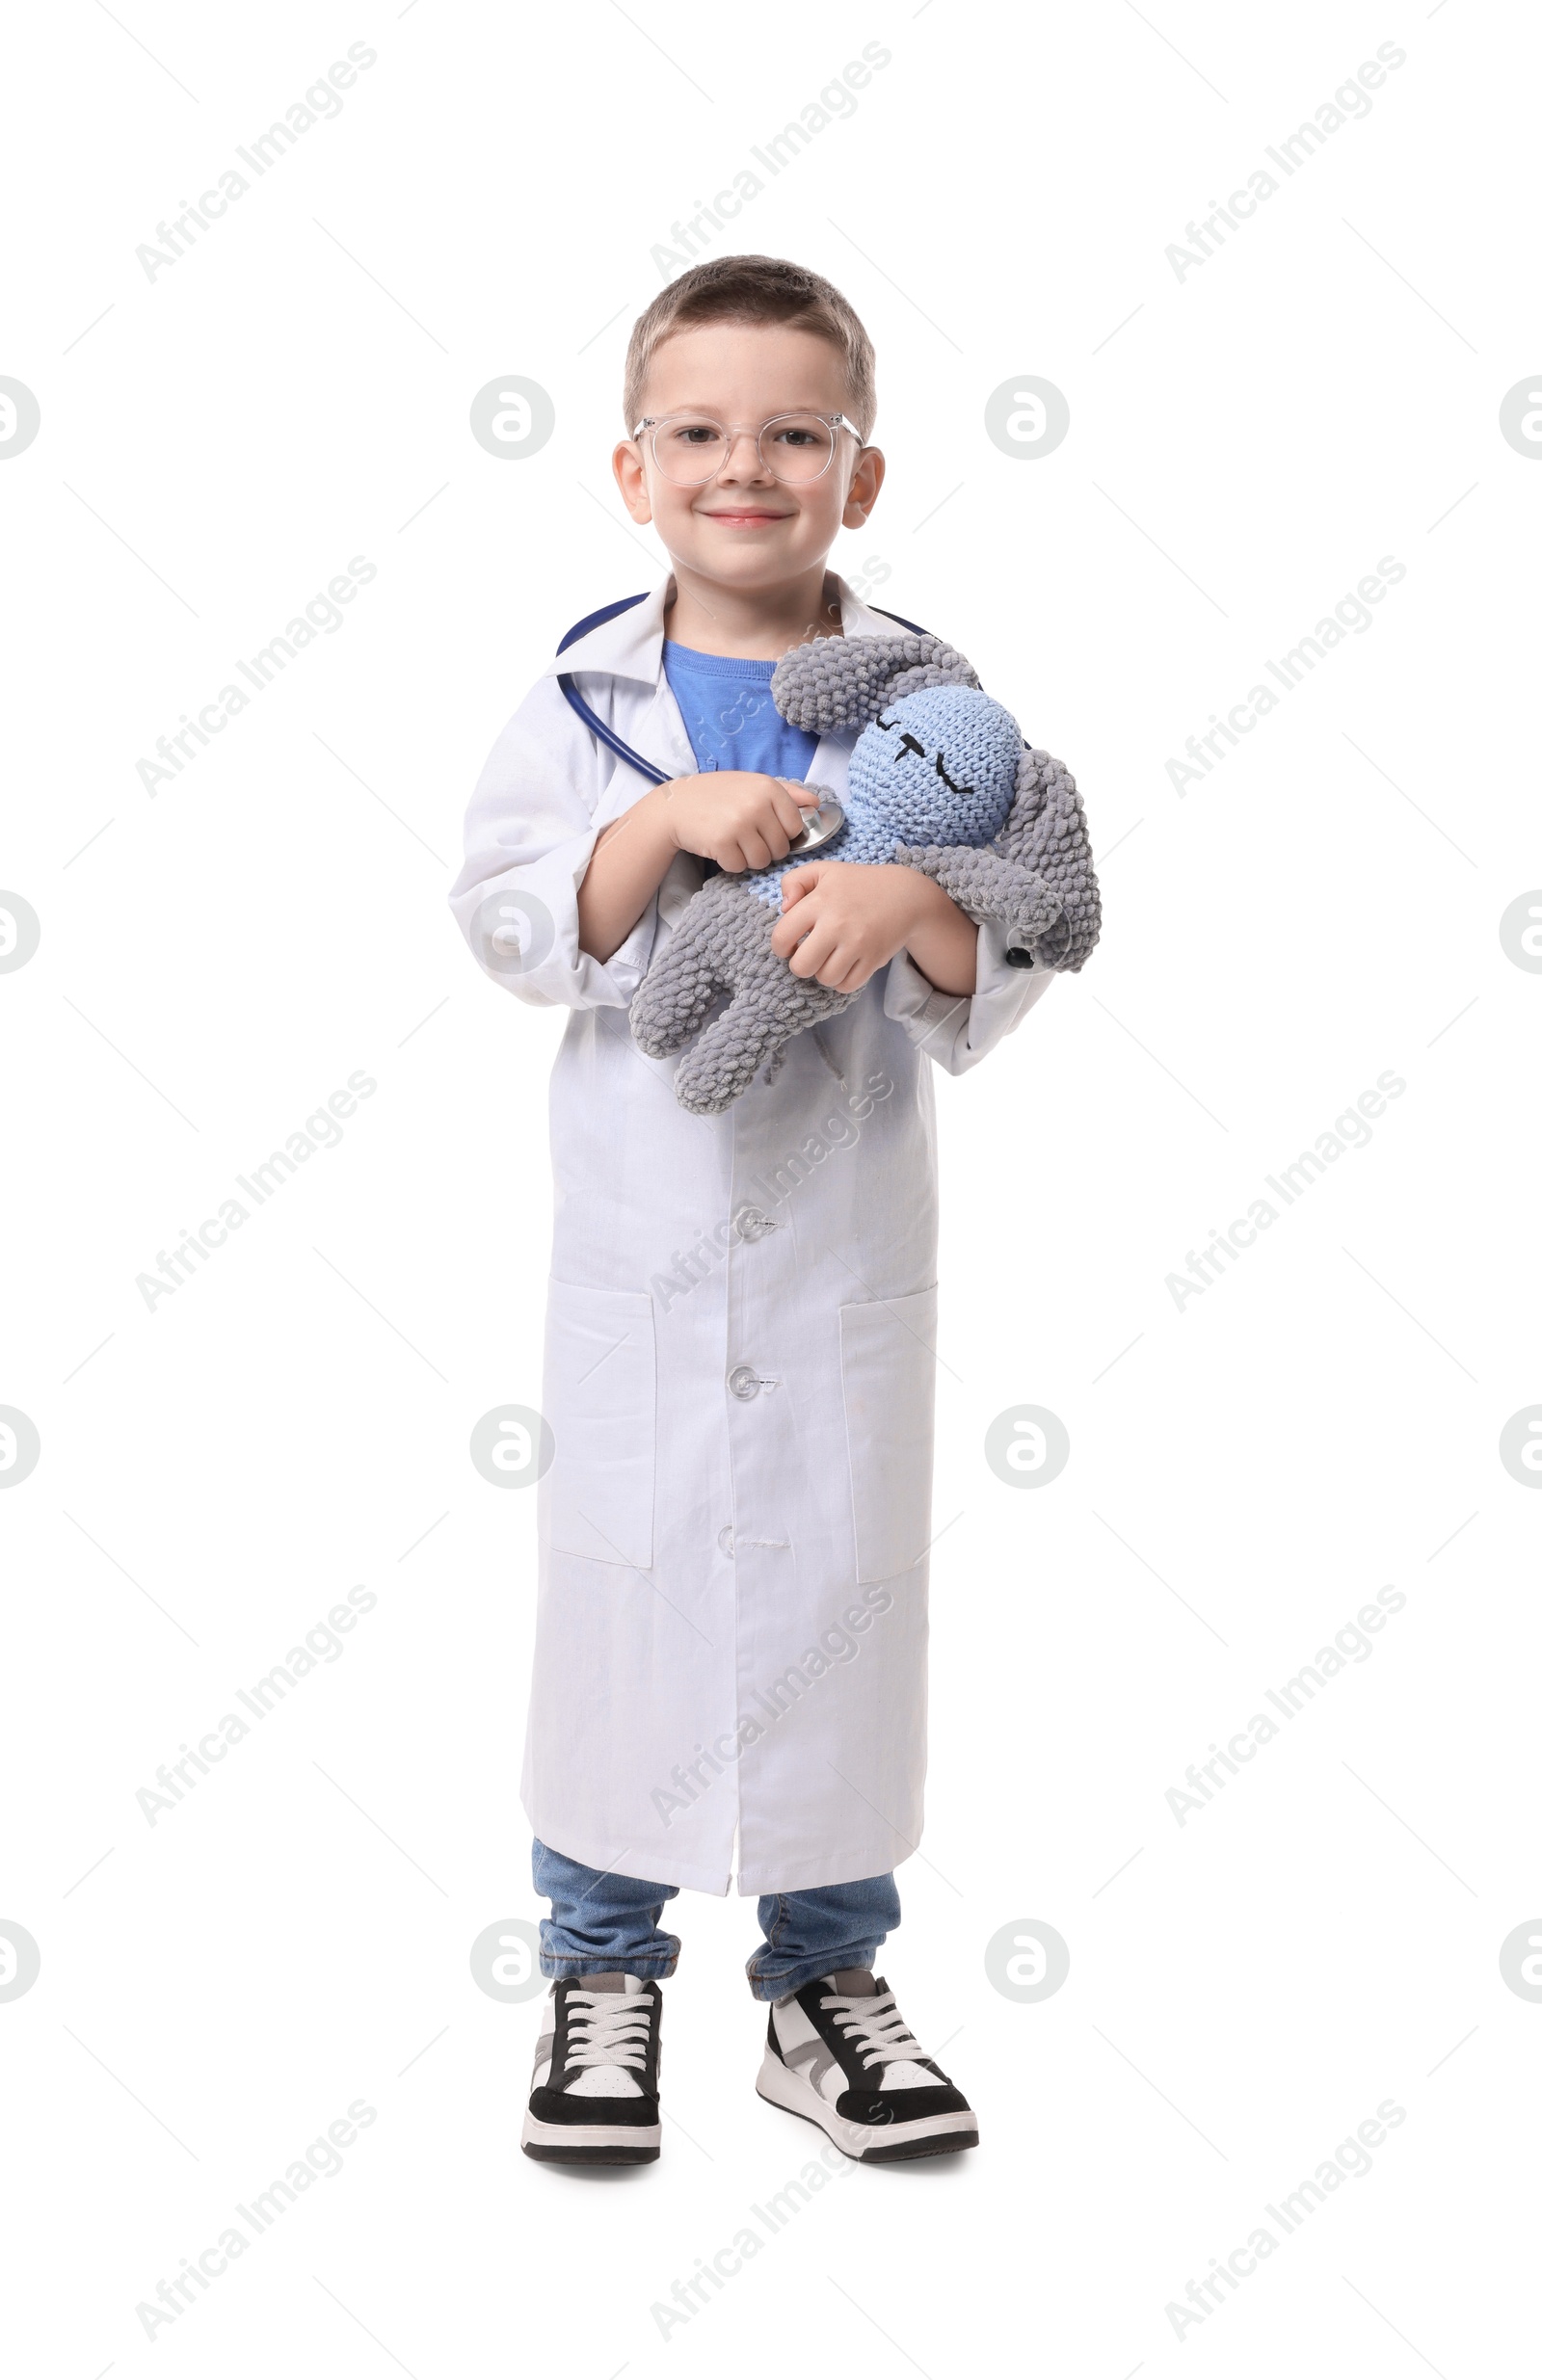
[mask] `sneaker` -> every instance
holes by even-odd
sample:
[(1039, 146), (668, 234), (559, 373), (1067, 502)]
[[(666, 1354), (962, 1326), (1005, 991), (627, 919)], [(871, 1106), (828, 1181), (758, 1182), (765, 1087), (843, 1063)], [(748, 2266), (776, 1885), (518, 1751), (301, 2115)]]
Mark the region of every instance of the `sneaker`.
[(760, 2098), (820, 2126), (850, 2158), (877, 2163), (948, 2154), (978, 2145), (977, 2120), (965, 2098), (909, 2032), (886, 1982), (864, 1969), (827, 1974), (771, 2006), (766, 2049), (757, 2086)]
[(661, 2149), (658, 2082), (661, 2002), (660, 1985), (627, 1973), (608, 1972), (556, 1980), (551, 1987), (546, 2023), (536, 2047), (531, 2093), (521, 2137), (523, 2152), (535, 2159), (574, 2164), (631, 2164), (657, 2160)]

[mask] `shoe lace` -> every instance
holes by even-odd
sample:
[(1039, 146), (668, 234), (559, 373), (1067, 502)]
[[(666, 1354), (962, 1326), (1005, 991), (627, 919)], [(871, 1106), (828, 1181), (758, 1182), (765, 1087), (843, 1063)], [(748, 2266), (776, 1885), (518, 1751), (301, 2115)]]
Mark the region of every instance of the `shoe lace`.
[(651, 2026), (652, 1999), (647, 1995), (623, 1995), (611, 1992), (590, 1993), (574, 1992), (569, 1995), (568, 2063), (574, 2068), (607, 2065), (641, 2069), (645, 2063)]
[(835, 2022), (853, 2042), (862, 2056), (864, 2067), (900, 2062), (923, 2062), (925, 2054), (897, 2009), (893, 1992), (873, 1998), (837, 1995), (822, 1997), (819, 2006), (833, 2013)]

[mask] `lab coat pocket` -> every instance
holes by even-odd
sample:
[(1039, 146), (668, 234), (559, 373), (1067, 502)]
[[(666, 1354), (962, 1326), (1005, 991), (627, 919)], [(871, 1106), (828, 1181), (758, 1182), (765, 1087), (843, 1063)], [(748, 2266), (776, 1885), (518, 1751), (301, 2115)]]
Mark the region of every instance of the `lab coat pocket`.
[(930, 1538), (936, 1355), (937, 1290), (934, 1286), (912, 1296), (845, 1305), (840, 1309), (840, 1350), (859, 1582), (886, 1581), (912, 1569), (924, 1554)]
[(647, 1568), (651, 1566), (655, 1448), (655, 1355), (651, 1300), (647, 1293), (582, 1287), (553, 1279), (548, 1283), (544, 1390), (545, 1412), (556, 1447), (545, 1484), (548, 1541), (555, 1549), (601, 1562)]

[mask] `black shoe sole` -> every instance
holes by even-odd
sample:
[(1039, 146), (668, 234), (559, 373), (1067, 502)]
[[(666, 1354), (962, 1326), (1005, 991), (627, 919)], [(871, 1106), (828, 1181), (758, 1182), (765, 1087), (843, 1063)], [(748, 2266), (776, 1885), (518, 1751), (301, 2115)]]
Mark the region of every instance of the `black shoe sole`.
[(954, 2132), (877, 2149), (864, 2149), (861, 2155), (852, 2155), (818, 2119), (795, 2108), (785, 2107), (758, 2089), (757, 2094), (764, 2103), (818, 2129), (855, 2165), (915, 2161), (921, 2158), (949, 2155), (980, 2145), (978, 2132)]
[(979, 2134), (974, 2132), (952, 2134), (886, 2149), (869, 2150), (860, 2158), (851, 2160), (863, 2164), (915, 2161), (923, 2158), (948, 2155), (979, 2146)]
[(574, 2145), (571, 2148), (554, 2147), (544, 2144), (521, 2143), (522, 2153), (534, 2160), (572, 2165), (638, 2165), (658, 2160), (660, 2154), (659, 2146), (649, 2146), (636, 2149)]

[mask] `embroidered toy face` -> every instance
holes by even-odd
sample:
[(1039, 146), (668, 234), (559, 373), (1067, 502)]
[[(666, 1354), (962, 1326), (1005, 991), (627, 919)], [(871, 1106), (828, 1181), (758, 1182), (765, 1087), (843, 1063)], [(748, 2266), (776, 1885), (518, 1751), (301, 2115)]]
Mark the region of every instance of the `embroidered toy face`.
[(876, 832), (913, 845), (986, 844), (999, 832), (1013, 804), (1023, 741), (1015, 721), (1003, 707), (976, 689), (947, 686), (922, 690), (889, 704), (862, 732), (852, 753), (844, 807), (852, 828), (863, 840)]

